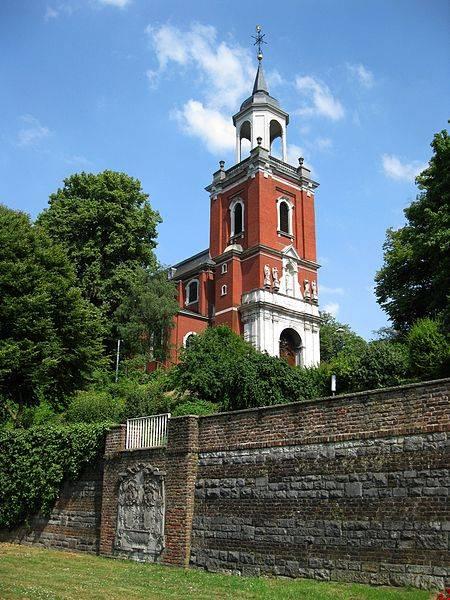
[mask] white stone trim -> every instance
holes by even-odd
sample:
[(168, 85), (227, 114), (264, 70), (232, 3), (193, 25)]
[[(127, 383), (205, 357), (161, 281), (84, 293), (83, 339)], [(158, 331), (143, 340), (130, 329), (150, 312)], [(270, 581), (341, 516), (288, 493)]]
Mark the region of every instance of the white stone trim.
[(297, 332), (302, 341), (301, 365), (306, 366), (319, 365), (320, 359), (319, 325), (320, 319), (318, 309), (316, 305), (272, 291), (259, 289), (243, 295), (240, 310), (242, 321), (244, 325), (244, 339), (252, 343), (258, 350), (267, 352), (273, 356), (279, 356), (279, 342), (281, 333), (285, 328), (290, 328)]
[(225, 284), (224, 283), (221, 287), (221, 296), (223, 296), (227, 295), (227, 285)]
[(215, 312), (215, 316), (216, 316), (227, 313), (227, 312), (234, 311), (238, 312), (238, 308), (236, 307), (229, 307), (231, 308), (224, 309), (220, 311)]
[(228, 271), (228, 264), (227, 262), (223, 262), (221, 266), (221, 274), (226, 274)]
[(188, 338), (192, 335), (197, 336), (198, 334), (197, 332), (191, 331), (189, 332), (188, 332), (184, 335), (182, 345), (183, 343), (183, 347), (186, 348), (186, 343)]

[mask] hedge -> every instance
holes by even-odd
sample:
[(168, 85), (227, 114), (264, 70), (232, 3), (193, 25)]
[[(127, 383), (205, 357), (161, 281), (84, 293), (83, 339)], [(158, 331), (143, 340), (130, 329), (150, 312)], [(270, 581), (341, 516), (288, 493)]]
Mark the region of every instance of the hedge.
[(94, 463), (103, 453), (105, 434), (110, 425), (106, 422), (96, 424), (77, 424), (66, 426), (39, 426), (24, 430), (0, 429), (0, 528), (11, 528), (22, 524), (38, 512), (48, 516), (57, 498), (64, 480), (75, 480), (86, 466)]

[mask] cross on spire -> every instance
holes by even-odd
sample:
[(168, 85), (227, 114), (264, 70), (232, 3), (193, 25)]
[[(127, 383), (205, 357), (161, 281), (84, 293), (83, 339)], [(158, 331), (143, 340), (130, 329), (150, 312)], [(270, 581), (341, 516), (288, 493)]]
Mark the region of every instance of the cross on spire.
[(262, 34), (262, 28), (259, 24), (256, 27), (256, 36), (250, 36), (255, 39), (254, 46), (255, 44), (258, 48), (258, 52), (257, 57), (259, 62), (260, 61), (262, 60), (263, 56), (261, 48), (262, 44), (266, 44), (268, 43), (264, 40), (265, 34)]

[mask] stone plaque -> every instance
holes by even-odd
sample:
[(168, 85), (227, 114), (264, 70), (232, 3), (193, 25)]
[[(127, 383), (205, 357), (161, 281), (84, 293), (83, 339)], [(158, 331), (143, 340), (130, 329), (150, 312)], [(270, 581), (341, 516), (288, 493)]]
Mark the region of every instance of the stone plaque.
[(148, 465), (139, 464), (129, 468), (119, 476), (117, 525), (115, 541), (115, 547), (116, 553), (140, 560), (156, 561), (164, 547), (164, 518), (165, 506), (163, 473)]

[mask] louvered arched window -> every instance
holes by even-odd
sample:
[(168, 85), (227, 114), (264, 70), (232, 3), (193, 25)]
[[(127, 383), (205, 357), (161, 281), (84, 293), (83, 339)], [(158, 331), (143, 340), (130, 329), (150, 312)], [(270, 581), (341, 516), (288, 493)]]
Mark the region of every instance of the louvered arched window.
[(279, 215), (280, 227), (280, 231), (284, 233), (290, 234), (289, 219), (289, 207), (286, 201), (282, 201), (279, 206)]
[(230, 209), (231, 229), (230, 233), (232, 238), (239, 235), (243, 234), (244, 230), (244, 205), (241, 199), (234, 199), (230, 205)]

